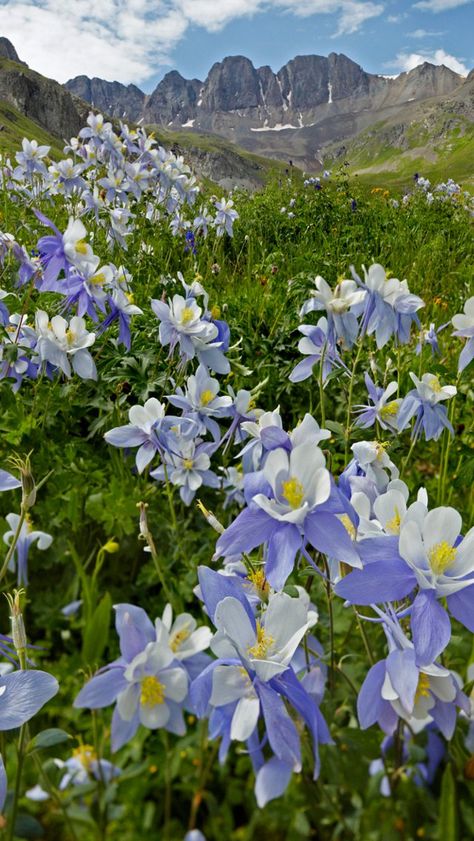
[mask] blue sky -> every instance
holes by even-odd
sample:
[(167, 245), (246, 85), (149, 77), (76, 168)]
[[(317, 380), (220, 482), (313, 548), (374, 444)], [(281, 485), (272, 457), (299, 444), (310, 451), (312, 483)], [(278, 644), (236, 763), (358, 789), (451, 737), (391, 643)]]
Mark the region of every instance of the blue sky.
[(213, 63), (227, 55), (240, 54), (248, 56), (256, 65), (269, 64), (275, 71), (296, 54), (342, 52), (354, 59), (368, 71), (387, 75), (410, 69), (425, 60), (465, 73), (474, 66), (474, 0), (97, 0), (96, 4), (87, 0), (0, 0), (0, 34), (10, 38), (22, 59), (35, 69), (62, 82), (81, 74), (136, 84), (149, 93), (167, 70), (176, 69), (188, 78), (196, 77), (204, 79)]

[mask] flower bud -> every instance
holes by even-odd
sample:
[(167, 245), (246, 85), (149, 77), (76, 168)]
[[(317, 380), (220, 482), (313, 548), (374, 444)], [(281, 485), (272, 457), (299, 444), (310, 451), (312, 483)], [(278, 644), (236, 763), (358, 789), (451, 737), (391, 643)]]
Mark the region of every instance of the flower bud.
[(224, 526), (220, 523), (212, 512), (205, 508), (205, 507), (199, 499), (197, 502), (197, 506), (209, 524), (214, 530), (220, 534), (223, 534), (225, 530)]
[(14, 590), (14, 595), (6, 594), (7, 599), (10, 607), (10, 614), (12, 633), (13, 644), (21, 660), (27, 646), (26, 634), (20, 600), (21, 596), (26, 592), (22, 589), (18, 590)]

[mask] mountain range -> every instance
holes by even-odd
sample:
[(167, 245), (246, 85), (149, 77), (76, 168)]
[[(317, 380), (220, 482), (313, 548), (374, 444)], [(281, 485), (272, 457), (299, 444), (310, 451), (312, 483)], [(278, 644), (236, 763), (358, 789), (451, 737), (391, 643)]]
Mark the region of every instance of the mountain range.
[[(12, 43), (0, 37), (0, 103), (7, 103), (57, 138), (70, 138), (85, 121), (89, 105), (116, 119), (153, 126), (160, 136), (168, 136), (177, 149), (208, 168), (205, 174), (215, 178), (212, 162), (217, 153), (222, 157), (217, 180), (225, 181), (225, 167), (229, 168), (229, 178), (239, 182), (235, 157), (244, 156), (254, 171), (248, 178), (259, 181), (257, 158), (251, 160), (248, 153), (292, 163), (309, 172), (349, 157), (353, 167), (368, 171), (396, 169), (393, 159), (416, 163), (417, 156), (433, 164), (459, 148), (472, 145), (474, 134), (474, 70), (466, 78), (445, 67), (426, 63), (396, 77), (370, 74), (344, 54), (295, 56), (276, 73), (268, 66), (256, 68), (245, 56), (230, 56), (214, 64), (204, 81), (184, 78), (176, 71), (168, 72), (150, 95), (135, 86), (80, 75), (63, 86), (32, 71), (21, 61)], [(474, 176), (473, 154), (465, 167)]]

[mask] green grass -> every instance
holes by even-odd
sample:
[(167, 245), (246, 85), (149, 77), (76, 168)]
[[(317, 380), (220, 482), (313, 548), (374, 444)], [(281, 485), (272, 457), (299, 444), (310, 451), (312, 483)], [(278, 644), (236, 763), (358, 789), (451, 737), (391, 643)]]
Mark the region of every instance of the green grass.
[[(321, 421), (321, 400), (316, 377), (295, 385), (287, 377), (297, 361), (301, 305), (311, 293), (317, 273), (333, 285), (351, 270), (378, 260), (427, 302), (421, 313), (422, 325), (447, 323), (474, 290), (472, 220), (455, 203), (426, 203), (422, 195), (397, 209), (359, 180), (341, 176), (317, 189), (303, 189), (299, 179), (272, 182), (259, 192), (236, 191), (233, 197), (240, 216), (232, 238), (197, 240), (197, 255), (185, 253), (183, 239), (171, 235), (165, 217), (154, 224), (145, 217), (145, 200), (135, 208), (137, 226), (125, 250), (107, 247), (104, 233), (90, 216), (83, 219), (101, 261), (124, 265), (132, 274), (135, 299), (145, 314), (134, 319), (131, 351), (117, 345), (114, 331), (98, 338), (92, 350), (100, 373), (98, 382), (41, 378), (25, 383), (17, 395), (1, 380), (0, 467), (7, 467), (10, 454), (30, 452), (37, 481), (53, 470), (32, 512), (34, 527), (50, 532), (55, 538), (48, 552), (31, 551), (26, 625), (35, 661), (58, 676), (62, 691), (30, 725), (31, 736), (42, 727), (62, 727), (73, 738), (39, 754), (53, 782), (61, 777), (51, 758), (67, 758), (80, 740), (109, 754), (110, 708), (90, 715), (71, 706), (86, 677), (119, 654), (109, 603), (133, 603), (147, 610), (153, 619), (162, 613), (165, 599), (156, 570), (139, 539), (137, 502), (148, 503), (148, 518), (167, 583), (177, 601), (203, 622), (207, 621), (194, 594), (198, 564), (210, 564), (217, 537), (194, 506), (183, 507), (175, 488), (168, 497), (162, 486), (133, 471), (133, 456), (105, 444), (104, 431), (128, 422), (128, 409), (152, 396), (163, 401), (185, 377), (158, 342), (158, 328), (149, 300), (183, 291), (175, 278), (180, 270), (188, 283), (198, 276), (231, 328), (231, 375), (219, 378), (221, 389), (257, 388), (256, 404), (265, 411), (280, 406), (285, 429), (294, 429), (307, 411)], [(443, 770), (429, 788), (415, 786), (404, 764), (396, 773), (396, 795), (390, 800), (379, 795), (380, 778), (369, 775), (369, 762), (379, 757), (383, 735), (376, 727), (362, 733), (356, 725), (355, 693), (370, 667), (353, 612), (332, 598), (330, 614), (323, 583), (300, 569), (291, 580), (308, 588), (320, 614), (316, 632), (327, 655), (333, 638), (338, 672), (322, 706), (336, 744), (322, 747), (320, 780), (312, 780), (309, 742), (304, 742), (302, 775), (295, 775), (286, 795), (259, 812), (254, 804), (252, 767), (245, 751), (232, 747), (225, 767), (216, 763), (215, 746), (191, 716), (186, 716), (189, 731), (181, 738), (143, 731), (111, 759), (123, 768), (122, 776), (104, 791), (93, 784), (59, 795), (71, 815), (79, 841), (163, 841), (166, 780), (172, 784), (169, 841), (180, 841), (186, 832), (191, 803), (198, 804), (198, 823), (209, 841), (392, 841), (440, 838), (439, 799)], [(447, 483), (439, 482), (444, 442), (419, 442), (402, 472), (413, 496), (423, 484), (434, 508), (442, 484), (442, 502), (460, 509), (466, 532), (472, 519), (472, 387), (467, 371), (459, 385)], [(417, 357), (415, 333), (408, 347), (376, 349), (373, 339), (367, 339), (353, 381), (353, 403), (366, 402), (363, 374), (371, 365), (378, 382), (399, 379), (402, 394), (411, 387), (409, 372), (431, 371), (453, 384), (461, 345), (448, 328), (440, 335), (441, 357), (433, 360), (428, 347)], [(332, 471), (337, 475), (344, 465), (344, 434), (349, 396), (349, 378), (338, 376), (329, 381), (323, 400), (333, 436), (323, 444)], [(463, 841), (474, 832), (473, 783), (464, 778), (466, 721), (461, 721), (446, 754), (456, 782)], [(45, 232), (29, 206), (14, 202), (7, 191), (0, 198), (2, 229), (12, 232), (30, 251)], [(35, 813), (48, 841), (71, 838), (55, 801), (33, 805), (23, 798), (22, 810)], [(473, 640), (459, 624), (444, 662), (465, 677)], [(62, 298), (26, 289), (13, 304), (31, 315), (42, 305), (51, 315), (61, 308)], [(221, 492), (208, 489), (199, 494), (226, 526), (236, 516), (237, 508), (223, 508)], [(410, 447), (409, 432), (389, 439), (391, 457), (401, 467)], [(64, 231), (69, 214), (59, 197), (40, 207)], [(65, 620), (59, 609), (78, 597), (97, 609)], [(372, 624), (367, 631), (376, 659), (386, 655), (384, 636)], [(238, 447), (212, 457), (214, 467), (238, 465)], [(18, 507), (19, 493), (0, 495), (1, 516)], [(15, 265), (7, 259), (2, 275), (2, 288), (14, 290)], [(15, 736), (8, 735), (5, 755), (10, 769), (15, 766)], [(25, 787), (38, 783), (37, 766), (25, 763)], [(374, 439), (376, 432), (350, 427), (351, 440)], [(426, 759), (422, 735), (407, 763)], [(113, 536), (118, 550), (108, 555), (104, 547)], [(293, 201), (293, 219), (280, 211)], [(207, 186), (202, 200), (210, 201), (211, 185)], [(389, 753), (390, 769), (400, 759)], [(1, 631), (7, 632), (6, 606)]]
[(43, 129), (38, 126), (39, 125), (22, 114), (9, 103), (4, 101), (0, 100), (0, 124), (2, 128), (0, 131), (0, 153), (5, 157), (10, 156), (13, 160), (15, 152), (21, 148), (21, 142), (24, 137), (30, 139), (35, 139), (42, 145), (47, 145), (51, 146), (51, 158), (57, 158), (62, 156), (63, 143)]

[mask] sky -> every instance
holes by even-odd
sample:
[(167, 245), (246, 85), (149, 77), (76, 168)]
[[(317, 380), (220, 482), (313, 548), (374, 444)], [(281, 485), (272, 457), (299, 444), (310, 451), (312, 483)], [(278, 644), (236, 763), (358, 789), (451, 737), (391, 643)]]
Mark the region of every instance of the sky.
[(474, 0), (94, 0), (0, 0), (0, 35), (12, 41), (21, 59), (38, 72), (62, 82), (81, 74), (138, 85), (144, 92), (151, 92), (166, 72), (176, 68), (184, 77), (204, 80), (212, 64), (228, 55), (246, 55), (257, 67), (267, 63), (275, 71), (296, 55), (343, 52), (370, 72), (391, 75), (411, 69), (426, 60), (436, 64), (444, 64), (465, 76), (474, 66)]

